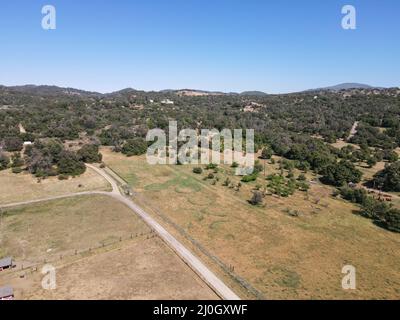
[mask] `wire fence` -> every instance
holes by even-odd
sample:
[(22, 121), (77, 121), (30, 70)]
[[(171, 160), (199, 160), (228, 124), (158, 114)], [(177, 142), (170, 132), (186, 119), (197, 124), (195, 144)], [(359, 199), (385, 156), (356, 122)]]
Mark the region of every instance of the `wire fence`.
[[(234, 272), (235, 268), (233, 265), (227, 265), (220, 259), (216, 256), (212, 254), (196, 240), (189, 235), (183, 228), (178, 225), (165, 215), (152, 204), (149, 203), (145, 197), (145, 196), (137, 192), (133, 191), (130, 195), (135, 199), (137, 199), (147, 206), (155, 213), (164, 221), (172, 226), (186, 239), (191, 242), (193, 246), (219, 266), (229, 277), (237, 283), (248, 292), (260, 300), (266, 299), (262, 292), (261, 292), (254, 287), (247, 281), (243, 278), (238, 275)], [(118, 177), (120, 181), (123, 181), (125, 185), (120, 186), (124, 189), (127, 187), (131, 190), (129, 183), (116, 172), (116, 171), (109, 167), (107, 167), (112, 173)]]
[[(147, 200), (144, 195), (137, 192), (132, 192), (132, 198), (137, 199), (148, 207), (160, 217), (164, 221), (172, 226), (186, 239), (191, 242), (193, 246), (219, 266), (228, 276), (250, 293), (258, 299), (262, 300), (266, 298), (265, 297), (262, 292), (253, 287), (250, 283), (243, 278), (238, 275), (234, 272), (235, 268), (233, 265), (227, 265), (220, 259), (216, 256), (212, 254), (196, 240), (189, 235), (185, 230), (174, 222), (151, 204)], [(125, 181), (126, 185), (130, 185), (112, 169), (111, 169), (114, 173), (119, 176), (122, 181)]]
[(46, 264), (59, 262), (72, 257), (83, 257), (90, 254), (102, 249), (109, 249), (119, 243), (137, 239), (139, 238), (150, 239), (157, 237), (157, 235), (154, 230), (151, 229), (149, 232), (143, 232), (131, 234), (128, 236), (122, 236), (116, 237), (116, 240), (110, 241), (109, 240), (101, 242), (83, 249), (73, 249), (64, 251), (57, 253), (49, 253), (38, 258), (34, 260), (24, 260), (20, 262), (15, 266), (14, 271), (17, 272), (23, 271), (26, 273), (31, 273), (36, 272), (38, 267)]

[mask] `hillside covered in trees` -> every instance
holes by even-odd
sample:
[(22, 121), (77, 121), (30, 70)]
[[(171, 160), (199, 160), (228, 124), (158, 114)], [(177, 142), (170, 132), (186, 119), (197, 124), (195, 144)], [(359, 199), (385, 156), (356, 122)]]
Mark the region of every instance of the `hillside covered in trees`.
[[(129, 156), (143, 154), (148, 146), (145, 137), (149, 129), (158, 128), (167, 129), (170, 120), (178, 121), (178, 129), (186, 128), (197, 129), (254, 129), (256, 150), (264, 150), (261, 157), (268, 160), (273, 153), (286, 158), (299, 170), (312, 170), (320, 175), (322, 182), (339, 188), (351, 183), (360, 183), (362, 174), (353, 164), (361, 162), (371, 167), (379, 161), (385, 161), (391, 165), (375, 175), (371, 182), (387, 191), (399, 191), (400, 174), (396, 149), (400, 144), (400, 88), (386, 89), (362, 88), (335, 91), (320, 90), (281, 95), (254, 94), (250, 92), (241, 94), (212, 93), (188, 94), (189, 90), (181, 91), (168, 90), (159, 92), (149, 92), (127, 89), (108, 94), (103, 94), (67, 88), (44, 86), (0, 87), (0, 170), (12, 167), (15, 174), (24, 169), (40, 177), (51, 175), (78, 175), (85, 171), (84, 162), (101, 162), (101, 156), (98, 152), (98, 145), (112, 146), (115, 151), (124, 153)], [(360, 148), (348, 145), (340, 149), (331, 145), (340, 139), (349, 141)], [(66, 147), (69, 141), (79, 141), (80, 147), (73, 151)], [(356, 134), (349, 135), (355, 121), (359, 123)], [(245, 177), (243, 181), (251, 181), (250, 177)]]

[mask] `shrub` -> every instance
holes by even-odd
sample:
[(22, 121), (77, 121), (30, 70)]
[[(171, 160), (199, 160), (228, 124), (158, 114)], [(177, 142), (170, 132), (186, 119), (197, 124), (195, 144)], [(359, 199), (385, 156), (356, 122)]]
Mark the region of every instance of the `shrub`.
[(218, 165), (213, 163), (209, 163), (211, 164), (206, 165), (206, 169), (209, 170), (213, 170), (217, 169)]
[(306, 176), (304, 174), (300, 174), (297, 179), (299, 181), (306, 181)]
[(202, 168), (198, 167), (194, 167), (196, 168), (193, 168), (193, 173), (198, 174), (202, 174), (203, 171)]
[(263, 196), (261, 192), (259, 191), (253, 191), (253, 195), (251, 199), (248, 202), (253, 205), (258, 205), (262, 204), (263, 200)]
[(241, 181), (246, 183), (254, 181), (257, 179), (258, 174), (254, 173), (253, 174), (244, 176), (242, 177)]
[(303, 181), (299, 181), (297, 184), (297, 186), (300, 191), (304, 191), (305, 192), (309, 190), (310, 186), (307, 182)]
[(343, 187), (339, 189), (340, 193), (341, 196), (346, 200), (363, 205), (366, 201), (368, 197), (367, 192), (366, 190), (362, 189), (354, 189), (347, 187)]
[(256, 160), (254, 166), (253, 175), (254, 173), (257, 174), (263, 171), (263, 165), (259, 162), (261, 161)]
[(6, 154), (0, 152), (0, 171), (3, 170), (7, 169), (10, 162), (10, 160), (6, 155)]
[(11, 167), (19, 167), (23, 166), (24, 162), (19, 152), (17, 152), (13, 154), (11, 158), (12, 162)]
[(269, 148), (265, 147), (264, 149), (263, 147), (260, 158), (263, 159), (270, 159), (272, 156), (272, 150)]
[(229, 178), (226, 178), (226, 179), (223, 183), (222, 185), (225, 186), (230, 186), (228, 185), (232, 182), (231, 181)]
[(12, 171), (14, 174), (18, 174), (22, 172), (22, 168), (20, 167), (14, 167), (13, 166)]

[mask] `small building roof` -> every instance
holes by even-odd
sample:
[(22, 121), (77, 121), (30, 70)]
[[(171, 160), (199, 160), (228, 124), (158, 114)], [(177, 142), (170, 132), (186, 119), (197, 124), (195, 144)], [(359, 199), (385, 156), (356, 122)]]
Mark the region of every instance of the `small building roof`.
[(7, 258), (0, 259), (0, 268), (8, 267), (12, 266), (12, 258), (10, 257), (5, 257)]
[(4, 298), (8, 297), (13, 296), (14, 292), (13, 294), (13, 288), (9, 286), (4, 286), (6, 287), (0, 287), (0, 299), (3, 298)]

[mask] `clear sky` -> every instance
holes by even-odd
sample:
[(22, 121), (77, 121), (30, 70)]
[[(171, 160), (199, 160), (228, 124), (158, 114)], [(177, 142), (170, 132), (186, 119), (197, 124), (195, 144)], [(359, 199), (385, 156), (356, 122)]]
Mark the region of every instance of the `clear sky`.
[[(146, 90), (189, 88), (226, 91), (260, 90), (270, 93), (290, 92), (347, 82), (358, 82), (379, 86), (400, 86), (400, 0), (394, 0), (211, 0), (103, 0), (45, 0), (0, 0), (0, 84), (7, 85), (36, 84), (52, 84), (102, 92), (108, 92), (128, 87)], [(357, 10), (357, 30), (344, 30), (341, 26), (341, 7), (347, 4), (354, 5)], [(54, 5), (57, 11), (57, 29), (44, 31), (41, 26), (41, 7), (48, 4)]]

